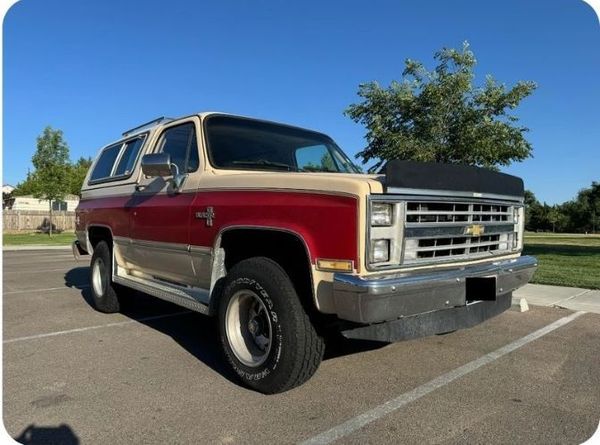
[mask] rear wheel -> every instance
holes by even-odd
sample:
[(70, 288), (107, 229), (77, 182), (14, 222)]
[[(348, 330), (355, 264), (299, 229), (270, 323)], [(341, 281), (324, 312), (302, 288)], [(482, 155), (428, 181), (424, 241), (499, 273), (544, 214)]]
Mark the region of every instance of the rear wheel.
[(90, 272), (90, 279), (93, 302), (96, 309), (101, 312), (108, 313), (118, 312), (121, 309), (117, 292), (119, 287), (112, 282), (112, 255), (110, 247), (106, 241), (100, 241), (94, 248), (94, 250), (91, 261)]
[(267, 258), (257, 257), (242, 261), (233, 267), (227, 277), (219, 307), (219, 323), (221, 342), (227, 360), (235, 372), (246, 385), (264, 393), (280, 393), (302, 384), (314, 374), (322, 359), (324, 348), (323, 339), (318, 336), (296, 293), (291, 281), (283, 269), (277, 263)]

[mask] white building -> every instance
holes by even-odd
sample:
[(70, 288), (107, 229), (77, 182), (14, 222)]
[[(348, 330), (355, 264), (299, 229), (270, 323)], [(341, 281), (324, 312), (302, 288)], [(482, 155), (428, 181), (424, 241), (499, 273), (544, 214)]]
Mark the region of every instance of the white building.
[[(32, 210), (49, 211), (49, 202), (50, 201), (36, 198), (31, 195), (15, 196), (11, 208), (13, 210)], [(79, 197), (76, 195), (66, 195), (63, 201), (53, 201), (52, 207), (54, 211), (74, 211), (79, 202)]]

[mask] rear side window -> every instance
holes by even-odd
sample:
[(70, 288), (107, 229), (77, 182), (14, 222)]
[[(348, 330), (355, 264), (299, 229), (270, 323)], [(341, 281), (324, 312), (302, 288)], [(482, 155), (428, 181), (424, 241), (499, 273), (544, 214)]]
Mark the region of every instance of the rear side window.
[(114, 163), (121, 149), (122, 144), (117, 144), (106, 148), (103, 150), (92, 172), (90, 177), (90, 181), (95, 181), (103, 179), (110, 177)]
[(126, 142), (119, 163), (115, 172), (115, 176), (130, 175), (133, 169), (137, 158), (141, 148), (143, 144), (143, 138), (139, 138)]
[(117, 180), (123, 179), (131, 175), (146, 137), (146, 134), (132, 139), (109, 146), (103, 150), (98, 159), (90, 176), (90, 182)]

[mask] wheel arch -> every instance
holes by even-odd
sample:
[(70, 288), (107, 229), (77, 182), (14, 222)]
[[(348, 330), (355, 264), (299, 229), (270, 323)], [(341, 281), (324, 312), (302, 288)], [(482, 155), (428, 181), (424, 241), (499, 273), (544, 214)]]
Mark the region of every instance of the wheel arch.
[(105, 240), (109, 242), (109, 246), (112, 247), (114, 240), (114, 236), (112, 230), (110, 226), (103, 224), (99, 224), (93, 223), (86, 226), (86, 234), (87, 238), (88, 248), (91, 248), (92, 252), (95, 247), (100, 241)]
[[(218, 281), (223, 281), (227, 270), (240, 261), (251, 257), (262, 256), (269, 258), (275, 261), (283, 268), (290, 278), (305, 309), (312, 311), (316, 308), (316, 296), (315, 292), (311, 253), (305, 238), (303, 235), (294, 230), (280, 227), (249, 225), (237, 225), (226, 227), (220, 230), (215, 240), (213, 249), (214, 254), (213, 276), (211, 289), (218, 290), (212, 293), (211, 304), (211, 314), (216, 309), (220, 295)], [(282, 249), (289, 248), (292, 246), (293, 251), (282, 253)], [(297, 253), (301, 253), (300, 259), (288, 253)], [(215, 269), (221, 273), (214, 274)], [(267, 244), (269, 240), (272, 244)]]

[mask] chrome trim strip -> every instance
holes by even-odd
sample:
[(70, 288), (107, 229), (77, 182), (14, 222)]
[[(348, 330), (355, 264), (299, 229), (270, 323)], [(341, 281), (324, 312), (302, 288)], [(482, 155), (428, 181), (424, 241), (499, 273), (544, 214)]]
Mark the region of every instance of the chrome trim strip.
[[(482, 252), (469, 254), (469, 256), (461, 255), (453, 256), (447, 259), (431, 262), (430, 258), (426, 258), (415, 260), (410, 260), (406, 262), (400, 267), (394, 268), (397, 270), (402, 271), (409, 268), (416, 269), (414, 268), (435, 267), (440, 266), (446, 268), (452, 267), (453, 264), (461, 264), (481, 262), (487, 260), (495, 260), (499, 258), (514, 255), (518, 255), (523, 249), (513, 249), (515, 250), (503, 251), (492, 251), (492, 255), (488, 252)], [(389, 267), (388, 269), (382, 269), (381, 272), (385, 272), (389, 271)], [(467, 264), (466, 264), (465, 268), (470, 266)], [(418, 273), (418, 269), (414, 271)]]
[(130, 239), (130, 243), (135, 246), (144, 247), (153, 249), (180, 252), (188, 252), (188, 244), (179, 243), (163, 242), (146, 240), (134, 239)]
[(522, 256), (515, 259), (483, 264), (421, 274), (405, 273), (379, 276), (375, 278), (364, 278), (354, 275), (339, 273), (334, 273), (334, 287), (338, 290), (344, 290), (359, 293), (368, 293), (374, 295), (381, 295), (396, 292), (400, 292), (402, 287), (407, 287), (421, 285), (433, 288), (437, 282), (444, 282), (450, 280), (462, 280), (468, 277), (491, 275), (502, 273), (513, 273), (523, 270), (537, 267), (537, 258), (530, 256)]
[(404, 188), (390, 187), (386, 189), (386, 194), (410, 195), (425, 196), (431, 196), (450, 197), (454, 198), (458, 197), (462, 197), (474, 199), (483, 199), (506, 200), (513, 202), (524, 203), (524, 197), (520, 196), (515, 196), (494, 194), (490, 194), (474, 192), (464, 192), (456, 191), (438, 190), (420, 189)]
[(211, 247), (192, 245), (181, 243), (175, 243), (146, 240), (136, 239), (118, 236), (114, 236), (113, 239), (116, 243), (123, 245), (132, 245), (149, 248), (179, 252), (187, 252), (193, 255), (212, 255), (213, 250)]
[(485, 204), (495, 205), (519, 206), (519, 203), (515, 201), (500, 201), (489, 198), (480, 198), (457, 196), (418, 195), (386, 194), (373, 194), (369, 195), (369, 200), (380, 202), (421, 201), (425, 199), (442, 203), (447, 202), (463, 203), (467, 204), (471, 203), (480, 204), (483, 200)]
[[(418, 247), (415, 249), (419, 252), (427, 252), (447, 250), (460, 249), (468, 249), (470, 248), (492, 246), (504, 243), (507, 243), (499, 240), (494, 241), (489, 241), (472, 243), (450, 244), (445, 245), (431, 246)], [(450, 257), (455, 258), (459, 257), (459, 255), (453, 255)], [(488, 255), (494, 251), (485, 251)], [(464, 236), (464, 238), (468, 238), (468, 236)], [(487, 234), (482, 236), (488, 236)], [(471, 241), (474, 238), (470, 238)]]
[(210, 247), (199, 246), (193, 245), (189, 245), (188, 247), (188, 251), (189, 251), (191, 255), (212, 255), (213, 251), (214, 250)]
[[(405, 238), (415, 238), (424, 239), (428, 237), (436, 238), (444, 236), (451, 237), (460, 237), (471, 236), (464, 233), (464, 226), (471, 223), (465, 222), (461, 227), (455, 223), (432, 223), (431, 225), (422, 223), (406, 223), (405, 234)], [(481, 236), (493, 235), (507, 233), (513, 233), (514, 229), (514, 223), (507, 223), (503, 224), (493, 223), (481, 223), (480, 225), (485, 227), (485, 231)]]
[(113, 241), (120, 244), (125, 245), (131, 244), (131, 239), (129, 238), (118, 236), (113, 236)]

